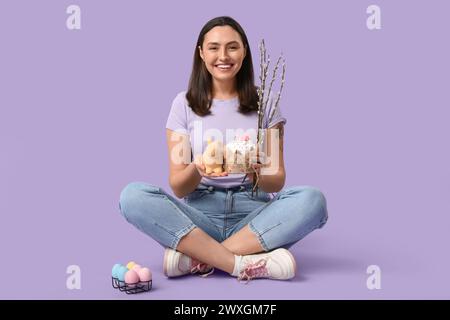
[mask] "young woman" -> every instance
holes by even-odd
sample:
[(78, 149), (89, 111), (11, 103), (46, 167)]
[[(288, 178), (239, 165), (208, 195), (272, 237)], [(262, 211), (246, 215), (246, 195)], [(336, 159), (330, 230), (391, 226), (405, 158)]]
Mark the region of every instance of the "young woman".
[[(267, 140), (277, 136), (276, 170), (268, 170), (269, 174), (262, 173), (272, 165), (255, 164), (253, 168), (258, 174), (259, 193), (252, 194), (252, 175), (219, 173), (206, 173), (201, 155), (205, 148), (207, 137), (223, 138), (241, 132), (257, 132), (257, 89), (254, 84), (254, 74), (249, 43), (241, 26), (231, 17), (218, 17), (207, 22), (200, 32), (194, 54), (193, 68), (188, 90), (177, 95), (173, 102), (166, 125), (170, 172), (169, 183), (178, 200), (157, 186), (137, 182), (131, 183), (125, 187), (120, 196), (120, 210), (126, 220), (154, 239), (166, 248), (164, 259), (164, 272), (166, 276), (173, 277), (191, 273), (210, 274), (216, 267), (244, 281), (260, 277), (283, 280), (294, 277), (296, 270), (295, 259), (287, 249), (315, 229), (323, 226), (327, 220), (326, 200), (319, 190), (308, 186), (283, 188), (286, 174), (283, 159), (283, 133), (286, 120), (278, 109), (268, 124), (270, 109), (265, 116), (264, 125), (268, 130)], [(181, 155), (186, 161), (179, 161), (176, 155)]]

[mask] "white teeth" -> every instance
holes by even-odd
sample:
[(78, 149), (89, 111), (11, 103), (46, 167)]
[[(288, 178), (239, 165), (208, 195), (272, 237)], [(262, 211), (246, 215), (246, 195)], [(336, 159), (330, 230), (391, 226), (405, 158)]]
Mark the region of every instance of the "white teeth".
[(217, 67), (223, 69), (227, 69), (231, 68), (231, 65), (229, 64), (227, 65), (217, 65)]

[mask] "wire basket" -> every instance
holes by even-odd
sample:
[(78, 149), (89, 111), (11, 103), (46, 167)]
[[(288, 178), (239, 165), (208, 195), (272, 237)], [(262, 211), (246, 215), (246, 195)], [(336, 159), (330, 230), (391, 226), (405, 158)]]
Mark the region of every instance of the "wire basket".
[(124, 281), (119, 280), (118, 278), (112, 277), (112, 284), (113, 288), (118, 289), (123, 292), (125, 292), (128, 294), (133, 294), (145, 292), (150, 291), (152, 288), (152, 280), (146, 281), (141, 281), (136, 283), (130, 284), (128, 284)]

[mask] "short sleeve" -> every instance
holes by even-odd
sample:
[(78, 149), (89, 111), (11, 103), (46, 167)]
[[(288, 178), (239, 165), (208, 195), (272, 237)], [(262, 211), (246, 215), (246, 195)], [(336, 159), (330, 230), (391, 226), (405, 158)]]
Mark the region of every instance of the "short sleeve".
[(183, 134), (189, 134), (188, 129), (187, 112), (186, 105), (185, 92), (182, 92), (177, 95), (173, 101), (168, 117), (166, 124), (166, 128)]
[[(280, 103), (277, 108), (275, 108), (276, 96), (271, 94), (265, 111), (265, 115), (264, 124), (265, 128), (270, 128), (281, 122), (281, 123), (286, 124), (287, 120), (282, 114), (280, 107)], [(269, 124), (269, 119), (272, 114), (272, 118), (270, 122)], [(280, 99), (279, 103), (280, 102), (281, 102), (281, 97)]]

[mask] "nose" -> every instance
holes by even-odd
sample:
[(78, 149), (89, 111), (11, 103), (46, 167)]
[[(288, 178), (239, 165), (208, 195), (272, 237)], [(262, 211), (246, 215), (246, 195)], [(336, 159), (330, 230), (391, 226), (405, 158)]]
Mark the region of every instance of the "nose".
[(222, 48), (219, 53), (219, 58), (222, 60), (226, 60), (227, 56), (227, 53), (226, 48)]

